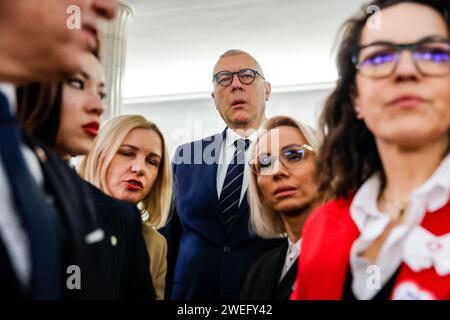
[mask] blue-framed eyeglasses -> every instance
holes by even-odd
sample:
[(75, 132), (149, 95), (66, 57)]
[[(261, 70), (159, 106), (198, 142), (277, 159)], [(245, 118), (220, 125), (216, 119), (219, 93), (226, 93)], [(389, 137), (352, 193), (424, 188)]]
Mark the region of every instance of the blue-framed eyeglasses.
[(432, 38), (409, 44), (396, 44), (388, 42), (378, 42), (363, 46), (358, 47), (352, 55), (352, 61), (356, 68), (362, 76), (376, 79), (389, 77), (393, 74), (399, 63), (403, 51), (407, 50), (412, 54), (413, 62), (417, 69), (422, 75), (430, 77), (438, 77), (450, 74), (450, 40)]
[(262, 153), (258, 155), (253, 159), (252, 158), (249, 162), (253, 172), (258, 175), (274, 175), (278, 169), (279, 163), (283, 164), (284, 167), (289, 170), (292, 170), (305, 160), (308, 152), (314, 152), (314, 150), (311, 146), (307, 144), (301, 145), (293, 145), (286, 147), (282, 149), (279, 156), (271, 155), (267, 153)]

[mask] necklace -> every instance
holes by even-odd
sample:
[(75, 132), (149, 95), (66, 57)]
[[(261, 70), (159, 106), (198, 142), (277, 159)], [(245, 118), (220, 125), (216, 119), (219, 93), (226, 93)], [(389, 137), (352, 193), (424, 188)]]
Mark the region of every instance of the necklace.
[(382, 201), (388, 204), (391, 204), (395, 207), (396, 211), (396, 215), (392, 218), (397, 219), (401, 219), (403, 216), (410, 202), (410, 200), (400, 200), (388, 197), (386, 197), (383, 193), (380, 199)]

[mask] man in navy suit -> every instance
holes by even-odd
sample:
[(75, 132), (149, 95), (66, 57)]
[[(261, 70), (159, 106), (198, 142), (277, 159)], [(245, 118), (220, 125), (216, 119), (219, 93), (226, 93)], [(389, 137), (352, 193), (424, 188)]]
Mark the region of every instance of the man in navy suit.
[(174, 299), (238, 299), (241, 288), (251, 265), (261, 254), (281, 243), (277, 240), (263, 240), (251, 234), (249, 230), (249, 208), (246, 195), (250, 168), (244, 163), (248, 160), (249, 145), (258, 136), (258, 131), (265, 119), (265, 108), (271, 92), (271, 86), (265, 79), (259, 63), (248, 53), (238, 50), (230, 50), (221, 55), (213, 70), (213, 89), (212, 96), (217, 110), (227, 126), (224, 131), (212, 136), (180, 146), (177, 150), (173, 159), (174, 181), (174, 200), (172, 217), (163, 232), (168, 242), (168, 269), (166, 291), (166, 297)]

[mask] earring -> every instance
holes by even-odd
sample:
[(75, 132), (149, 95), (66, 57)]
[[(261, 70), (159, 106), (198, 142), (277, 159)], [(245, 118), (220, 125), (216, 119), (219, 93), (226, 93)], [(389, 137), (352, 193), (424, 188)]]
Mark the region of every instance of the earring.
[(361, 113), (360, 108), (359, 106), (355, 106), (354, 109), (355, 114), (357, 119), (362, 120), (363, 118), (362, 114)]

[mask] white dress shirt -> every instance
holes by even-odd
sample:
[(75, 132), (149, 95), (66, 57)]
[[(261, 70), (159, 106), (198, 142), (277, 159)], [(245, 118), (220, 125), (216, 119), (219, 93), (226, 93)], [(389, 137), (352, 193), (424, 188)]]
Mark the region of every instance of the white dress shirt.
[[(227, 128), (226, 136), (220, 153), (218, 166), (216, 184), (218, 197), (219, 199), (222, 190), (228, 168), (228, 166), (232, 160), (236, 149), (234, 143), (237, 139), (245, 139), (233, 130), (229, 128)], [(244, 170), (243, 181), (240, 198), (240, 203), (242, 202), (243, 198), (248, 187), (249, 180), (250, 168), (248, 165), (245, 165)], [(250, 140), (253, 143), (262, 131), (261, 129), (256, 131), (246, 138)], [(247, 163), (249, 155), (250, 147), (245, 151), (245, 163)]]
[[(0, 235), (1, 239), (4, 244), (10, 258), (13, 267), (17, 274), (19, 280), (23, 285), (27, 284), (30, 278), (31, 272), (30, 246), (28, 238), (19, 218), (16, 213), (16, 209), (6, 173), (3, 166), (1, 157), (0, 159)], [(43, 186), (43, 175), (38, 160), (32, 151), (24, 145), (21, 145), (21, 149), (29, 169), (39, 185)], [(13, 112), (15, 112), (15, 101), (14, 86), (6, 84), (0, 84), (0, 90), (8, 99)]]
[(299, 257), (301, 249), (301, 239), (300, 239), (295, 243), (291, 242), (291, 241), (288, 237), (288, 249), (286, 254), (285, 261), (279, 281), (281, 282), (292, 266), (295, 262), (298, 257)]
[[(403, 257), (408, 236), (421, 224), (426, 212), (434, 212), (445, 206), (449, 202), (450, 192), (450, 155), (447, 155), (433, 175), (423, 184), (412, 193), (410, 205), (403, 223), (394, 227), (383, 244), (375, 264), (360, 256), (383, 232), (390, 221), (390, 216), (379, 211), (377, 203), (381, 181), (377, 174), (368, 179), (358, 190), (351, 205), (350, 212), (352, 218), (360, 231), (360, 235), (351, 248), (350, 257), (350, 265), (353, 276), (352, 290), (356, 298), (364, 300), (373, 298), (392, 276), (404, 261)], [(373, 279), (373, 268), (368, 268), (375, 265), (381, 278), (380, 285), (375, 286), (367, 284)]]

